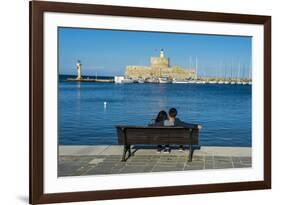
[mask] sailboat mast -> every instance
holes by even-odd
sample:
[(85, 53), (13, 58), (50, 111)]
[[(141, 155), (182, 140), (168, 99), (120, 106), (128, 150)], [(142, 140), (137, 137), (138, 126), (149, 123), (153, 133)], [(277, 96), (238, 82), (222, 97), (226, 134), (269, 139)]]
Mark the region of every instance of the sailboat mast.
[(238, 74), (237, 79), (240, 80), (240, 61), (238, 64)]
[(233, 77), (233, 62), (232, 60), (230, 65), (231, 73), (230, 78), (232, 81)]
[(224, 80), (226, 80), (227, 76), (227, 67), (226, 63), (223, 63), (224, 75)]
[(196, 66), (195, 64), (196, 70), (196, 80), (198, 77), (198, 64), (197, 55), (196, 57)]
[(248, 75), (248, 80), (252, 79), (251, 78), (251, 69), (249, 65), (248, 72), (249, 72)]

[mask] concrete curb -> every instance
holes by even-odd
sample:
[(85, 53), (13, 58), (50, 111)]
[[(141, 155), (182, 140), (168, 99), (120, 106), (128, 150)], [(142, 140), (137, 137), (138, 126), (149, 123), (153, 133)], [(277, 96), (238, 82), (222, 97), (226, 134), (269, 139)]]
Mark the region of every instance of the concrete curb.
[[(59, 151), (58, 156), (85, 156), (106, 155), (104, 156), (111, 155), (122, 155), (123, 151), (123, 146), (117, 145), (95, 145), (91, 146), (77, 145), (59, 145)], [(228, 156), (247, 157), (251, 157), (252, 153), (252, 147), (229, 147), (207, 146), (201, 146), (200, 149), (194, 149), (194, 155), (199, 156)], [(133, 149), (134, 155), (168, 155), (162, 152), (160, 153), (156, 153), (156, 148), (147, 148), (145, 149), (141, 148)], [(185, 155), (188, 153), (188, 149), (183, 152), (179, 152), (175, 146), (171, 151), (169, 155), (177, 155), (175, 156)]]

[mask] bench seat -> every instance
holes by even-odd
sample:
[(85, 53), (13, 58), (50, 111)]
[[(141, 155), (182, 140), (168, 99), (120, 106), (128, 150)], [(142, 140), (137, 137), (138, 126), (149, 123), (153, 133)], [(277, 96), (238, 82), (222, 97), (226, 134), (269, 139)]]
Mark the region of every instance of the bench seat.
[[(131, 145), (157, 145), (161, 144), (178, 145), (189, 145), (189, 161), (192, 161), (192, 154), (193, 150), (192, 145), (199, 145), (199, 128), (175, 127), (153, 126), (137, 126), (119, 125), (116, 126), (118, 139), (118, 144), (124, 146), (123, 152), (122, 161), (126, 161), (131, 155)], [(129, 156), (126, 158), (127, 151)]]

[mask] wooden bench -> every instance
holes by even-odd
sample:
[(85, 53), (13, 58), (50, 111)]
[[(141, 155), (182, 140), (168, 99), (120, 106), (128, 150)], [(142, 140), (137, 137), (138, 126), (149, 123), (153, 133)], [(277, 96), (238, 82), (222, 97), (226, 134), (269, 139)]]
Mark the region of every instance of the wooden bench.
[(128, 152), (128, 159), (132, 154), (131, 149), (131, 145), (163, 145), (167, 144), (172, 145), (189, 145), (189, 162), (193, 161), (192, 160), (193, 149), (192, 145), (198, 145), (199, 132), (198, 128), (175, 127), (153, 126), (130, 126), (120, 125), (116, 126), (118, 139), (118, 144), (124, 146), (123, 152), (122, 161), (126, 161), (126, 153)]

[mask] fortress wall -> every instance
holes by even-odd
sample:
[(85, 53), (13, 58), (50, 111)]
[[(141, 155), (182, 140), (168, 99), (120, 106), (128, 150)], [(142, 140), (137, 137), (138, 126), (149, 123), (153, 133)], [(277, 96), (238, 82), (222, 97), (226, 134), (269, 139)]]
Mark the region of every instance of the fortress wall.
[(173, 78), (174, 78), (178, 80), (183, 80), (189, 78), (195, 79), (194, 78), (196, 77), (195, 72), (195, 70), (191, 69), (186, 69), (179, 67), (174, 67), (172, 68), (171, 69), (170, 75), (172, 79)]
[(169, 66), (169, 59), (164, 57), (151, 57), (150, 61), (152, 69), (153, 68), (168, 68)]
[(126, 76), (130, 78), (137, 79), (141, 78), (144, 79), (151, 77), (151, 68), (146, 66), (128, 66), (126, 67), (125, 76)]
[[(126, 67), (125, 76), (127, 76), (129, 78), (137, 79), (141, 78), (143, 79), (152, 78), (156, 78), (160, 77), (160, 69), (156, 68), (152, 68), (147, 66), (128, 66)], [(167, 77), (172, 79), (183, 80), (189, 78), (195, 78), (195, 70), (191, 69), (185, 69), (181, 67), (173, 67), (171, 68), (162, 68), (161, 71), (161, 77)]]

